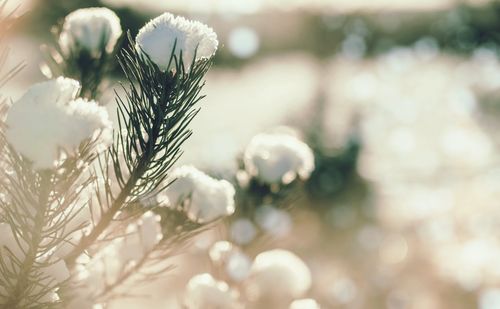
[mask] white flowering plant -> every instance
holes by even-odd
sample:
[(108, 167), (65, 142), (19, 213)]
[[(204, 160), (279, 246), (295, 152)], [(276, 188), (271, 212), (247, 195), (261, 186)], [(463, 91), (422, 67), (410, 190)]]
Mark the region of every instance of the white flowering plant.
[[(33, 85), (9, 107), (1, 132), (2, 158), (2, 180), (0, 184), (0, 308), (89, 308), (99, 304), (104, 306), (111, 300), (128, 294), (132, 285), (144, 280), (151, 281), (173, 267), (167, 259), (177, 252), (185, 241), (217, 220), (234, 212), (234, 189), (228, 181), (214, 179), (191, 167), (182, 167), (171, 173), (171, 169), (182, 153), (182, 145), (191, 135), (189, 125), (198, 112), (205, 75), (209, 69), (218, 44), (216, 35), (208, 26), (166, 13), (147, 24), (134, 40), (129, 33), (126, 46), (118, 52), (118, 62), (126, 79), (122, 95), (116, 95), (118, 121), (114, 127), (105, 108), (98, 103), (100, 87), (116, 52), (122, 31), (118, 17), (107, 8), (89, 8), (75, 11), (66, 17), (59, 36), (58, 47), (51, 52), (52, 67), (45, 72), (52, 79)], [(0, 82), (9, 78), (21, 67), (15, 67)]]
[(297, 191), (309, 178), (315, 167), (315, 159), (314, 154), (310, 147), (296, 135), (292, 128), (281, 127), (274, 132), (256, 134), (250, 141), (244, 150), (241, 159), (238, 160), (239, 169), (235, 176), (238, 187), (238, 192), (243, 194), (242, 199), (249, 200), (253, 200), (250, 204), (280, 203), (288, 198), (290, 194)]

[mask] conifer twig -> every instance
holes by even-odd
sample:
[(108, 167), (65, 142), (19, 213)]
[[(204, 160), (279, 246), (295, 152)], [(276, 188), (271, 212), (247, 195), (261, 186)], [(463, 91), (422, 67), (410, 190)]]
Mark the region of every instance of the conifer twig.
[[(127, 203), (131, 203), (156, 191), (161, 191), (165, 185), (163, 181), (167, 178), (169, 170), (182, 153), (181, 146), (192, 135), (188, 126), (199, 110), (195, 105), (204, 97), (199, 93), (204, 85), (203, 78), (211, 64), (211, 59), (194, 60), (187, 72), (181, 57), (177, 58), (174, 53), (175, 45), (171, 55), (170, 62), (175, 64), (175, 70), (164, 72), (148, 58), (142, 55), (132, 47), (123, 51), (119, 58), (121, 67), (129, 83), (128, 89), (124, 88), (126, 93), (124, 98), (117, 95), (118, 111), (118, 128), (115, 138), (115, 142), (108, 153), (112, 161), (116, 178), (120, 187), (120, 192), (108, 207), (101, 207), (107, 210), (89, 234), (83, 237), (79, 244), (75, 247), (66, 260), (70, 265), (101, 236), (116, 215)], [(130, 47), (134, 45), (129, 34)]]

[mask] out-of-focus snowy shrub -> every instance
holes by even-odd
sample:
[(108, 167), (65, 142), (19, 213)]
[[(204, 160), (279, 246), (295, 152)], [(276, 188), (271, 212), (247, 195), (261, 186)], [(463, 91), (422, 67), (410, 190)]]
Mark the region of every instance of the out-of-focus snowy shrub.
[(279, 133), (270, 134), (264, 133), (257, 135), (251, 140), (244, 153), (244, 162), (246, 171), (252, 176), (264, 183), (269, 184), (278, 184), (280, 183), (287, 184), (298, 178), (305, 180), (309, 177), (314, 168), (314, 156), (309, 146), (292, 135)]
[(256, 256), (251, 269), (249, 278), (246, 284), (246, 289), (248, 294), (252, 299), (269, 298), (289, 298), (293, 299), (301, 297), (308, 291), (311, 286), (312, 280), (310, 271), (308, 267), (300, 258), (290, 251), (278, 249), (263, 252)]

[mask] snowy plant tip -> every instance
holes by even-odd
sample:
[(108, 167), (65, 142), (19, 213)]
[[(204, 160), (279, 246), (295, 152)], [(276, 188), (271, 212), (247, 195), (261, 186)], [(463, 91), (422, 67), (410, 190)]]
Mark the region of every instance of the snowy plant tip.
[(185, 304), (187, 308), (192, 309), (213, 308), (230, 309), (241, 308), (237, 301), (238, 294), (228, 286), (225, 282), (215, 280), (209, 273), (207, 273), (197, 275), (190, 279), (186, 287), (186, 302)]
[(145, 26), (140, 29), (136, 38), (136, 43), (135, 47), (138, 52), (144, 53), (162, 70), (168, 70), (172, 69), (174, 65), (174, 61), (170, 62), (172, 53), (173, 52), (177, 59), (181, 60), (181, 53), (184, 66), (187, 70), (193, 61), (210, 58), (215, 54), (218, 46), (217, 36), (213, 29), (202, 23), (197, 21), (192, 21), (180, 16), (175, 16), (170, 13), (165, 13), (148, 22)]
[(55, 161), (60, 159), (61, 149), (72, 155), (82, 142), (94, 137), (100, 132), (100, 141), (104, 144), (111, 143), (111, 124), (106, 109), (100, 106), (94, 101), (89, 101), (77, 97), (80, 86), (77, 81), (62, 77), (33, 85), (20, 99), (13, 104), (8, 113), (6, 122), (7, 126), (6, 135), (8, 141), (14, 149), (33, 162), (35, 169), (46, 169), (54, 167)]
[(244, 152), (244, 162), (246, 171), (252, 176), (267, 184), (281, 183), (288, 184), (298, 177), (304, 180), (308, 178), (314, 169), (314, 156), (312, 151), (308, 145), (292, 135), (280, 133), (274, 133), (270, 134), (265, 133), (254, 136)]
[(310, 271), (306, 264), (297, 256), (291, 252), (286, 250), (276, 249), (260, 253), (255, 259), (250, 270), (250, 276), (246, 286), (249, 296), (256, 299), (268, 297), (284, 297), (297, 298), (302, 296), (311, 286), (312, 280)]
[(88, 51), (91, 55), (96, 56), (100, 54), (103, 50), (109, 54), (113, 51), (118, 40), (122, 34), (122, 30), (120, 24), (120, 20), (114, 12), (106, 8), (100, 7), (98, 8), (85, 8), (76, 10), (66, 16), (59, 39), (59, 44), (64, 55), (68, 55), (72, 52), (76, 52), (81, 49)]
[(185, 210), (188, 217), (192, 220), (199, 223), (205, 223), (216, 219), (223, 216), (227, 216), (233, 214), (235, 210), (234, 197), (235, 193), (235, 189), (228, 181), (215, 179), (205, 174), (192, 166), (181, 166), (173, 171), (168, 180), (173, 182), (160, 197), (165, 200), (166, 206), (173, 207), (181, 207)]

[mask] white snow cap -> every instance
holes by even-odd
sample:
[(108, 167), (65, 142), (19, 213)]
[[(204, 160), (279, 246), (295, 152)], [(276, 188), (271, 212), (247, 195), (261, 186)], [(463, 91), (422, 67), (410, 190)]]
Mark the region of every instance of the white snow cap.
[(137, 51), (146, 53), (155, 64), (162, 70), (169, 70), (173, 67), (168, 67), (169, 61), (175, 45), (175, 54), (179, 60), (181, 51), (185, 68), (189, 69), (196, 52), (196, 60), (205, 58), (209, 58), (215, 54), (218, 46), (217, 36), (213, 29), (202, 23), (197, 21), (192, 21), (180, 16), (175, 16), (170, 13), (164, 13), (150, 21), (140, 29), (136, 38), (136, 46)]
[(255, 177), (264, 183), (270, 184), (281, 183), (287, 184), (295, 180), (297, 176), (302, 179), (307, 179), (310, 175), (314, 168), (314, 156), (312, 151), (309, 146), (297, 138), (291, 135), (282, 133), (261, 133), (252, 138), (244, 153), (244, 160), (245, 168), (249, 174)]
[(237, 300), (237, 293), (229, 288), (229, 287), (225, 282), (217, 281), (208, 273), (206, 273), (197, 275), (190, 279), (186, 287), (185, 304), (188, 309), (230, 309), (241, 308), (241, 306)]
[(257, 299), (269, 297), (284, 298), (297, 298), (302, 296), (311, 286), (312, 281), (310, 271), (306, 264), (298, 257), (290, 251), (279, 249), (266, 251), (259, 254), (255, 259), (251, 268), (249, 279), (246, 286), (249, 297)]
[(234, 200), (235, 190), (233, 186), (226, 180), (217, 180), (205, 174), (192, 166), (181, 166), (173, 171), (170, 176), (168, 181), (176, 180), (160, 195), (160, 198), (165, 197), (168, 199), (167, 205), (170, 207), (178, 207), (186, 201), (183, 206), (187, 214), (190, 219), (199, 223), (203, 223), (208, 222), (223, 216), (227, 216), (233, 214), (235, 210)]
[(94, 8), (84, 8), (76, 10), (66, 16), (59, 38), (59, 43), (62, 53), (68, 56), (72, 51), (76, 52), (80, 49), (90, 52), (92, 56), (98, 56), (103, 49), (109, 54), (113, 51), (118, 40), (122, 34), (122, 30), (120, 24), (120, 20), (114, 12), (104, 7), (98, 7)]
[(307, 299), (301, 299), (293, 301), (290, 306), (289, 309), (320, 309), (320, 307), (318, 303), (313, 299), (309, 298)]
[(111, 142), (111, 124), (106, 109), (100, 106), (95, 102), (76, 97), (80, 87), (77, 81), (62, 77), (33, 85), (20, 99), (13, 104), (8, 113), (6, 122), (7, 126), (6, 136), (9, 143), (20, 153), (32, 161), (36, 169), (46, 169), (54, 167), (54, 162), (60, 158), (60, 150), (63, 149), (70, 154), (74, 152), (83, 140), (94, 137), (99, 131), (101, 135), (101, 143), (107, 143)]

